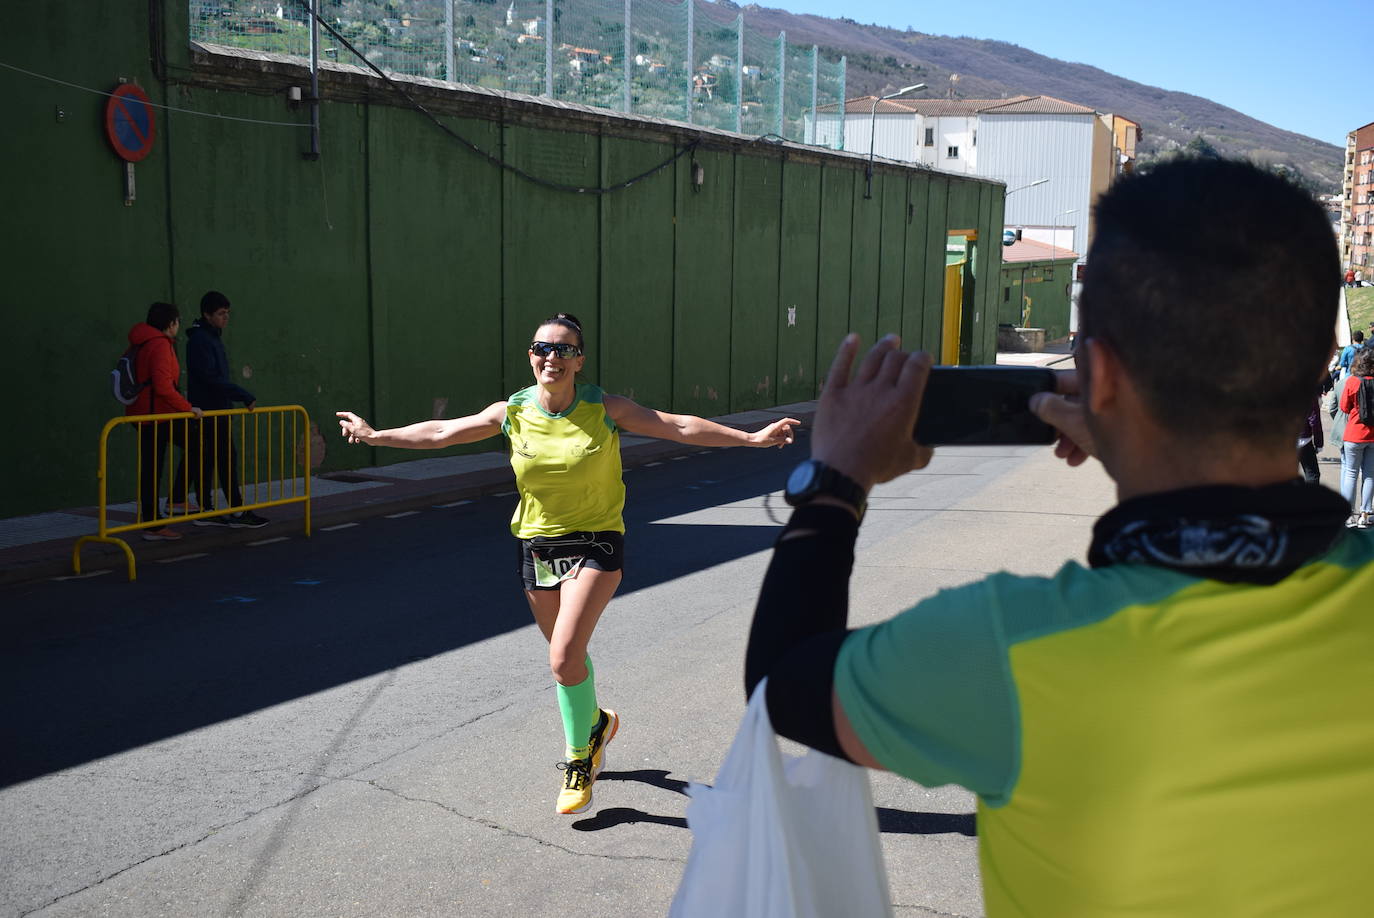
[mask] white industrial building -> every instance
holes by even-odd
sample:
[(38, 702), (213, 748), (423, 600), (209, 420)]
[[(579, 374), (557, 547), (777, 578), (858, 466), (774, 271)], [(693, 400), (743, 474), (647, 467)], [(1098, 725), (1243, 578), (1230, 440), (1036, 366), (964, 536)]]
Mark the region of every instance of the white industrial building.
[(982, 176), (1007, 183), (1005, 225), (1022, 229), (1024, 237), (1086, 254), (1091, 242), (1091, 204), (1133, 160), (1139, 125), (1132, 121), (1049, 96), (1022, 96), (998, 100), (957, 100), (891, 99), (876, 102), (872, 96), (846, 101), (842, 131), (838, 104), (816, 111), (815, 143), (837, 146), (842, 135), (844, 150), (869, 153), (892, 160), (920, 163), (941, 171)]

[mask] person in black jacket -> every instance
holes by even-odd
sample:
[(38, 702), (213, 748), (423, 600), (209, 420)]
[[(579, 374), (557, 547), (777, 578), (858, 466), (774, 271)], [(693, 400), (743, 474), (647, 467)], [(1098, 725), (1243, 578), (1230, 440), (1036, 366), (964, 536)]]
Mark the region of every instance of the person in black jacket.
[[(231, 304), (224, 294), (211, 289), (201, 299), (201, 316), (187, 331), (188, 396), (192, 405), (206, 411), (232, 408), (235, 400), (251, 410), (256, 402), (255, 396), (231, 380), (222, 334), (229, 321)], [(232, 508), (244, 504), (239, 481), (238, 456), (230, 417), (221, 415), (205, 419), (191, 432), (183, 460), (198, 476), (188, 483), (197, 490), (205, 509), (211, 509), (216, 476)], [(259, 528), (269, 521), (249, 510), (227, 515), (194, 520), (197, 526), (228, 526), (236, 528)], [(178, 499), (189, 513), (196, 509), (186, 504), (185, 492), (188, 482), (183, 468), (178, 468), (174, 478), (174, 508)]]

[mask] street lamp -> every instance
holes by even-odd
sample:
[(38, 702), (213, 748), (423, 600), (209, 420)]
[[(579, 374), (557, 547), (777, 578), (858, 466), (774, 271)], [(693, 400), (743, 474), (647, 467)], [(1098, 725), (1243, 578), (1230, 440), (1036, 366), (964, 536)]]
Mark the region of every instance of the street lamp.
[(1048, 182), (1050, 178), (1042, 178), (1029, 183), (1009, 190), (1005, 192), (1004, 197), (1016, 192)]
[[(1050, 181), (1049, 177), (1045, 177), (1031, 182), (1027, 184), (1010, 189), (1004, 193), (1004, 202), (1013, 193), (1043, 184)], [(1003, 245), (1010, 245), (1015, 240), (1009, 239), (1007, 234), (1014, 231), (1006, 229), (1004, 223)], [(1004, 220), (1007, 218), (1004, 212)]]
[(926, 88), (926, 84), (920, 83), (905, 87), (887, 95), (875, 96), (871, 109), (870, 132), (870, 155), (868, 161), (866, 173), (866, 188), (864, 198), (871, 199), (871, 181), (873, 173), (873, 163), (876, 144), (876, 107), (879, 102), (892, 99), (908, 93), (918, 91)]
[(1054, 261), (1057, 253), (1057, 231), (1058, 227), (1056, 222), (1060, 217), (1076, 213), (1076, 209), (1070, 209), (1055, 215), (1052, 219), (1052, 227), (1051, 261)]

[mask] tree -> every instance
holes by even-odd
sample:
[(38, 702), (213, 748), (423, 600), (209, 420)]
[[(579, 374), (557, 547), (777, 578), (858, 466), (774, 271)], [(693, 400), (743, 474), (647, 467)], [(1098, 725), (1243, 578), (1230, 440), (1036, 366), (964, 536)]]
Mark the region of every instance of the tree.
[(1202, 135), (1197, 133), (1183, 148), (1183, 152), (1187, 155), (1209, 159), (1220, 159), (1223, 155)]

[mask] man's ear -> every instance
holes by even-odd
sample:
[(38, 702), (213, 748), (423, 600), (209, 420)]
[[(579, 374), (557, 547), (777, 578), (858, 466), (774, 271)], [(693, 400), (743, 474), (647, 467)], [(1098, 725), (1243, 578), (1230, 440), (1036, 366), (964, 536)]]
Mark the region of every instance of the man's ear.
[(1087, 338), (1079, 343), (1079, 349), (1087, 366), (1087, 404), (1090, 412), (1099, 415), (1110, 412), (1120, 396), (1121, 374), (1122, 370), (1119, 358), (1109, 344), (1099, 338)]

